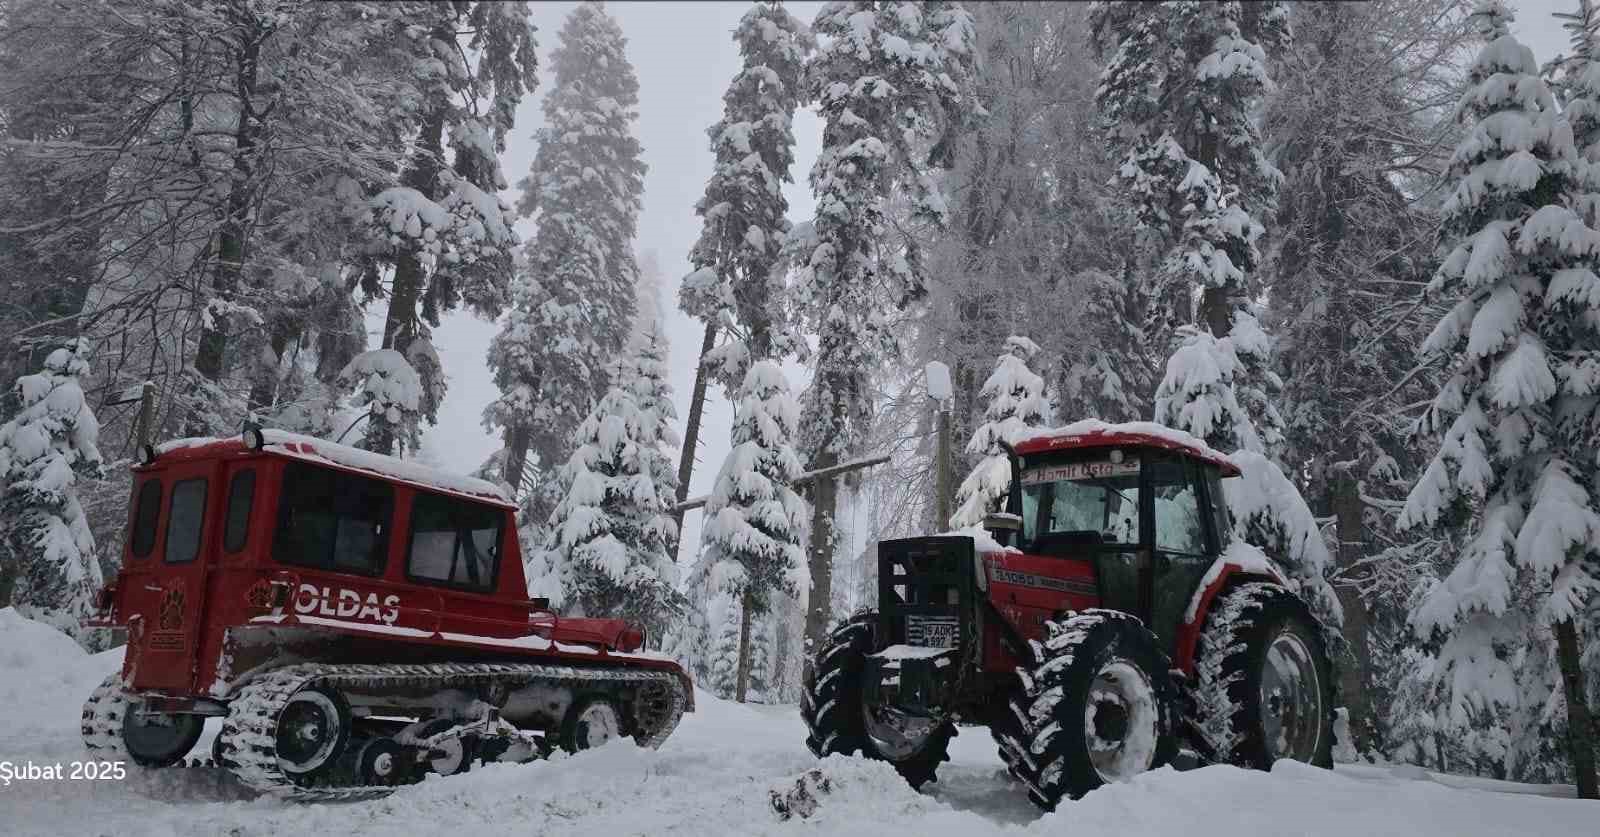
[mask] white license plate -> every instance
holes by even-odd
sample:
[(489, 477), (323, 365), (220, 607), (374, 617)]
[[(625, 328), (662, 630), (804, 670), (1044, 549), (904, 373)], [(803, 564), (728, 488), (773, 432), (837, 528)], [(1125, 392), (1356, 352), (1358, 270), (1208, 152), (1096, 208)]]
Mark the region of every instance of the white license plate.
[(959, 636), (959, 622), (956, 618), (942, 617), (930, 617), (908, 616), (907, 621), (907, 644), (920, 647), (935, 648), (956, 648)]

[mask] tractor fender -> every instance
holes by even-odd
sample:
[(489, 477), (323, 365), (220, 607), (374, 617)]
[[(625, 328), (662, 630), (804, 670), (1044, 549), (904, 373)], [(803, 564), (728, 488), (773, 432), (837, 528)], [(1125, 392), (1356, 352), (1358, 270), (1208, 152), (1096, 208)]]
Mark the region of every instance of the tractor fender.
[(1190, 675), (1193, 671), (1195, 649), (1212, 601), (1224, 590), (1234, 585), (1251, 581), (1263, 581), (1287, 586), (1288, 582), (1278, 570), (1269, 563), (1242, 562), (1225, 555), (1215, 559), (1197, 586), (1177, 630), (1173, 661), (1174, 667)]

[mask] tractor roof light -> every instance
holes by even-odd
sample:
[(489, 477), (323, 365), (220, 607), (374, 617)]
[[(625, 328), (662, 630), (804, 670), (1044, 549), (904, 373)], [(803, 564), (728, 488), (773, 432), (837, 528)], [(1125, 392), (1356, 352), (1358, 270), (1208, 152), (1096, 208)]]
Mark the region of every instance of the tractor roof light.
[(259, 451), (263, 449), (266, 444), (263, 431), (259, 426), (252, 424), (247, 424), (243, 430), (242, 435), (243, 444), (248, 449), (252, 451)]
[(147, 443), (140, 446), (140, 464), (147, 466), (153, 464), (157, 458), (157, 451), (153, 445)]

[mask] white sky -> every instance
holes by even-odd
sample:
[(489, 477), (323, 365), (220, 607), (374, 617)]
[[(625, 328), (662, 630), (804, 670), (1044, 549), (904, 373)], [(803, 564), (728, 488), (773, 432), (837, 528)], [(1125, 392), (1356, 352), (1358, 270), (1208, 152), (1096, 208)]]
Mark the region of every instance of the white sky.
[[(671, 343), (671, 384), (677, 396), (680, 432), (687, 409), (702, 331), (699, 323), (682, 314), (676, 306), (677, 287), (688, 269), (687, 254), (700, 233), (700, 220), (693, 212), (714, 162), (704, 130), (722, 117), (722, 95), (741, 62), (731, 34), (750, 3), (734, 0), (727, 2), (625, 2), (606, 5), (628, 38), (627, 52), (640, 81), (637, 131), (648, 167), (636, 249), (641, 254), (653, 251), (661, 266), (666, 327)], [(484, 359), (496, 325), (465, 315), (452, 315), (443, 322), (433, 338), (451, 387), (435, 428), (427, 432), (425, 456), (450, 469), (467, 473), (500, 448), (501, 442), (482, 428), (481, 411), (497, 394)], [(1550, 13), (1577, 5), (1563, 0), (1511, 0), (1519, 18), (1513, 29), (1543, 63), (1567, 45), (1565, 34)], [(706, 494), (727, 451), (732, 411), (713, 387), (702, 426), (700, 456), (690, 487), (690, 496)], [(811, 111), (796, 114), (794, 183), (787, 190), (791, 220), (809, 219), (814, 203), (806, 178), (820, 146), (821, 121)], [(542, 72), (539, 90), (519, 110), (516, 130), (501, 164), (513, 185), (527, 173), (537, 147), (531, 137), (542, 121), (538, 103), (554, 82), (548, 72)], [(538, 34), (540, 65), (546, 69), (562, 23), (575, 2), (536, 2), (531, 7)], [(691, 511), (685, 521), (680, 559), (688, 562), (699, 549), (699, 513)], [(810, 23), (822, 3), (793, 1), (786, 6), (797, 18)], [(789, 368), (796, 394), (804, 382), (803, 369)], [(525, 221), (519, 227), (525, 239), (533, 232)]]

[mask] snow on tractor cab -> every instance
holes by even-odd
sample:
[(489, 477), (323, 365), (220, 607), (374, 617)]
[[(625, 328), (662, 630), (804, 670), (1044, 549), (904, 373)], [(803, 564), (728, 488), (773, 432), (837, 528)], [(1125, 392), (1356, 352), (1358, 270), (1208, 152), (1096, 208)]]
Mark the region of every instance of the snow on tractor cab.
[(857, 752), (892, 763), (914, 787), (933, 779), (958, 722), (987, 724), (1011, 773), (1041, 808), (1171, 762), (1184, 742), (1198, 759), (1265, 768), (1280, 757), (1331, 767), (1333, 674), (1318, 620), (1259, 551), (1231, 540), (1221, 481), (1239, 472), (1226, 458), (1189, 435), (1148, 423), (1113, 425), (1091, 420), (1028, 438), (1010, 450), (1012, 481), (1003, 507), (978, 531), (880, 542), (878, 549), (879, 609), (852, 616), (815, 652), (801, 707), (810, 749), (817, 755)]
[(640, 652), (645, 633), (621, 620), (558, 618), (542, 600), (527, 600), (512, 504), (495, 485), (311, 438), (250, 427), (241, 438), (186, 440), (150, 450), (134, 474), (130, 520), (122, 570), (100, 596), (96, 625), (124, 628), (129, 636), (124, 667), (94, 692), (83, 709), (82, 736), (92, 750), (157, 768), (180, 763), (197, 742), (206, 715), (224, 718), (211, 757), (253, 789), (300, 798), (337, 798), (379, 794), (430, 771), (447, 774), (466, 770), (473, 760), (522, 760), (560, 747), (578, 751), (624, 735), (649, 748), (663, 742), (692, 703), (690, 678), (668, 658)]

